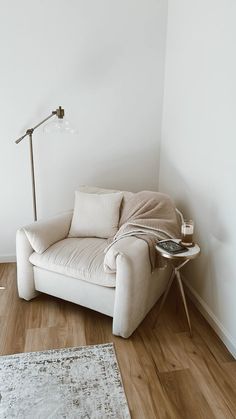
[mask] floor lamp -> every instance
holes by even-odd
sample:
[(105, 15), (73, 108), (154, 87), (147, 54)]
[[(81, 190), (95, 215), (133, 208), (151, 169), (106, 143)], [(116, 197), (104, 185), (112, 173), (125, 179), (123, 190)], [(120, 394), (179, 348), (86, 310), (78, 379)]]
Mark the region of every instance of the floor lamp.
[[(50, 115), (40, 122), (34, 127), (26, 130), (25, 134), (19, 138), (15, 141), (16, 144), (20, 143), (24, 138), (28, 136), (29, 137), (30, 153), (31, 171), (32, 187), (33, 203), (34, 217), (34, 221), (37, 221), (37, 214), (36, 195), (35, 182), (34, 163), (33, 144), (32, 140), (33, 134), (35, 130), (36, 129), (47, 121), (54, 116), (56, 116), (60, 122), (61, 121), (62, 121), (64, 117), (64, 110), (60, 105), (59, 108), (54, 111), (52, 111)], [(74, 131), (68, 127), (68, 122), (66, 122), (67, 126), (65, 129), (68, 133)], [(57, 129), (60, 130), (60, 126), (58, 124)]]

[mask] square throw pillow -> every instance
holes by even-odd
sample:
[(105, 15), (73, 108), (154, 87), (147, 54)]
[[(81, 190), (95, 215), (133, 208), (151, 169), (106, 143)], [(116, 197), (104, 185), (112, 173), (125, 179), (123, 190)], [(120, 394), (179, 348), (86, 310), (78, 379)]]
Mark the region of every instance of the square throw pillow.
[(113, 237), (116, 233), (118, 229), (120, 212), (120, 207), (123, 196), (122, 192), (102, 194), (79, 192), (81, 191), (75, 191), (75, 201), (73, 217), (68, 237), (93, 237), (106, 238)]

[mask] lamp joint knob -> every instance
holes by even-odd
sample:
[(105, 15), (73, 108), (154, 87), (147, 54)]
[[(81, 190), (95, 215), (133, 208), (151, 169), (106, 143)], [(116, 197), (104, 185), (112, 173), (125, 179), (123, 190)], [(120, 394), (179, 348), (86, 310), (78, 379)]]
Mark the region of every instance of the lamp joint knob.
[(59, 108), (56, 110), (56, 114), (59, 119), (63, 119), (64, 115), (64, 110), (60, 105)]
[(27, 129), (26, 134), (31, 135), (33, 134), (34, 130), (32, 127), (31, 129)]

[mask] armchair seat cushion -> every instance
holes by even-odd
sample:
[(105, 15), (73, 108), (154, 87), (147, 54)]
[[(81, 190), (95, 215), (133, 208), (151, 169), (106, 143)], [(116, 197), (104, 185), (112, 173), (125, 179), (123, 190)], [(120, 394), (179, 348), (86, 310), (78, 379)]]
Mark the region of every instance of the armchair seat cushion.
[(104, 250), (107, 245), (107, 240), (99, 238), (67, 238), (56, 243), (49, 247), (44, 253), (40, 254), (34, 252), (29, 259), (32, 264), (36, 266), (50, 271), (55, 272), (103, 286), (110, 287), (115, 287), (115, 282), (116, 274), (105, 274), (103, 265), (104, 259)]

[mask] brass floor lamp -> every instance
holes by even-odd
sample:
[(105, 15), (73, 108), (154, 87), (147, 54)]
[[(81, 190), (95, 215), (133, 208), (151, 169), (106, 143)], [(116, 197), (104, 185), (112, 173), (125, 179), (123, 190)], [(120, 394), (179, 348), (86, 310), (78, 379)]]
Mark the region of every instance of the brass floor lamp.
[[(20, 143), (24, 138), (28, 136), (29, 138), (30, 151), (31, 173), (32, 185), (33, 205), (34, 217), (34, 221), (37, 221), (37, 211), (36, 196), (35, 181), (34, 164), (33, 143), (32, 139), (34, 131), (36, 129), (47, 121), (54, 116), (58, 116), (57, 117), (61, 122), (64, 117), (64, 110), (60, 105), (59, 108), (54, 111), (51, 112), (51, 114), (35, 126), (33, 128), (27, 129), (27, 130), (24, 135), (19, 138), (15, 141), (16, 144)], [(66, 122), (67, 125), (65, 129), (68, 132), (73, 133), (71, 132), (75, 131), (68, 126), (68, 122)]]

